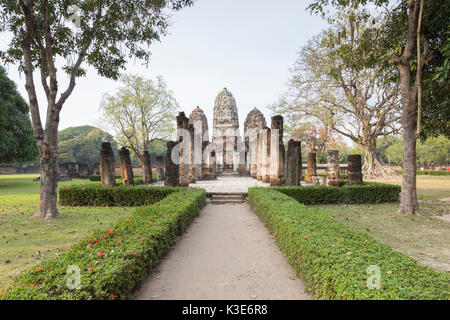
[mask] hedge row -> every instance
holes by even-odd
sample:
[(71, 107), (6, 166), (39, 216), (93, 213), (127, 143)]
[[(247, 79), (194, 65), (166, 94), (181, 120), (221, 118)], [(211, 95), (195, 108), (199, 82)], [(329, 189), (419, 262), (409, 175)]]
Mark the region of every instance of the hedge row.
[(149, 205), (161, 200), (169, 194), (180, 190), (180, 188), (172, 187), (117, 186), (115, 187), (103, 186), (99, 184), (88, 183), (88, 184), (73, 185), (59, 188), (59, 204), (66, 206), (138, 206)]
[(295, 199), (301, 203), (311, 205), (315, 204), (352, 203), (373, 203), (394, 202), (399, 200), (399, 194), (401, 190), (401, 186), (377, 183), (365, 183), (362, 185), (345, 185), (338, 188), (337, 187), (323, 186), (307, 186), (277, 187), (273, 188)]
[[(450, 275), (436, 271), (383, 244), (379, 243), (367, 234), (360, 233), (316, 209), (306, 207), (288, 196), (271, 188), (250, 188), (249, 193), (249, 201), (253, 209), (260, 217), (274, 236), (276, 243), (295, 269), (297, 274), (306, 282), (307, 290), (313, 293), (316, 298), (323, 299), (450, 299)], [(380, 273), (379, 288), (369, 289), (368, 284), (378, 286), (373, 280), (378, 266)], [(375, 269), (367, 271), (370, 266)]]
[[(444, 170), (417, 170), (416, 173), (416, 175), (424, 175), (441, 176), (450, 175), (450, 171)], [(396, 170), (399, 174), (403, 174), (403, 170)]]
[[(89, 237), (85, 238), (54, 259), (45, 261), (16, 277), (12, 285), (4, 291), (0, 291), (0, 299), (127, 299), (136, 284), (145, 279), (147, 275), (174, 243), (181, 233), (197, 215), (205, 203), (205, 190), (197, 189), (193, 190), (185, 189), (171, 194), (161, 201), (151, 206), (136, 209), (134, 216), (128, 217), (118, 222), (107, 230), (97, 230)], [(68, 272), (69, 265), (80, 269), (80, 289), (69, 290), (67, 283), (77, 285), (73, 279), (74, 275)]]

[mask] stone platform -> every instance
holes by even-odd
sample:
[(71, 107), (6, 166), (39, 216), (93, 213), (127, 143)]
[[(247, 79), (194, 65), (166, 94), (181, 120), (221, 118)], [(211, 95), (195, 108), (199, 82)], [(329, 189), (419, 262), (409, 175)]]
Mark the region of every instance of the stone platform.
[(251, 177), (222, 176), (217, 178), (217, 180), (202, 180), (195, 183), (189, 185), (189, 187), (194, 188), (200, 188), (205, 189), (207, 193), (247, 193), (249, 187), (269, 187), (271, 184), (261, 182)]

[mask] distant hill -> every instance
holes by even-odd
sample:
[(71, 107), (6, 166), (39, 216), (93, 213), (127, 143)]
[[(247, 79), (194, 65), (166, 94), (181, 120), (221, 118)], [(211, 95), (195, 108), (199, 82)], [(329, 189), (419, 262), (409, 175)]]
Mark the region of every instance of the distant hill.
[(88, 125), (84, 126), (70, 127), (58, 132), (58, 143), (60, 150), (60, 158), (62, 162), (97, 163), (99, 162), (99, 154), (102, 142), (107, 141), (111, 142), (116, 160), (117, 158), (117, 144), (114, 140), (113, 136), (107, 132), (103, 131), (98, 128)]

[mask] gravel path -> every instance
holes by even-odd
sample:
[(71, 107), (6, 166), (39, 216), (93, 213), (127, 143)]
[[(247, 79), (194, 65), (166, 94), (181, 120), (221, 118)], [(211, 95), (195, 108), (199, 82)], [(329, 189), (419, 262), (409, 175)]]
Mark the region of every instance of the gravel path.
[(276, 245), (271, 235), (256, 215), (250, 208), (248, 204), (213, 205), (208, 204), (201, 212), (199, 217), (192, 223), (173, 248), (152, 273), (133, 294), (133, 299), (291, 299), (311, 299), (310, 295), (304, 292), (303, 282), (297, 278), (294, 271)]

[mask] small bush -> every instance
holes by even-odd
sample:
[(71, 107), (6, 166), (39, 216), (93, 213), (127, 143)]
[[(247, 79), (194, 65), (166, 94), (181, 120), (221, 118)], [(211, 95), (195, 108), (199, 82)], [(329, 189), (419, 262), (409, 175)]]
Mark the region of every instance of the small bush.
[[(439, 176), (443, 176), (450, 175), (450, 171), (444, 170), (417, 170), (416, 173), (416, 175), (424, 175)], [(403, 170), (396, 170), (397, 173), (402, 174), (403, 174)]]
[(393, 202), (398, 201), (401, 188), (400, 186), (377, 183), (365, 183), (362, 185), (344, 185), (340, 188), (325, 186), (302, 186), (280, 187), (273, 188), (295, 199), (299, 202), (307, 205), (320, 204), (349, 203), (374, 203)]
[[(299, 203), (290, 197), (272, 188), (250, 188), (249, 193), (249, 202), (254, 210), (260, 217), (273, 235), (277, 244), (294, 268), (299, 277), (305, 281), (307, 290), (313, 293), (316, 298), (323, 299), (442, 299), (446, 300), (450, 298), (450, 276), (422, 265), (413, 259), (375, 240), (367, 234), (360, 233), (316, 209), (307, 207)], [(369, 289), (367, 284), (377, 284), (372, 282), (370, 277), (374, 271), (367, 271), (370, 266), (380, 269), (380, 288)]]
[[(187, 189), (182, 190), (171, 194), (161, 201), (151, 206), (137, 209), (134, 215), (119, 221), (107, 230), (97, 230), (89, 237), (83, 239), (69, 248), (59, 256), (53, 259), (45, 261), (16, 277), (12, 285), (4, 291), (0, 290), (0, 299), (84, 299), (126, 299), (136, 284), (143, 280), (173, 244), (181, 233), (198, 214), (205, 203), (205, 191), (200, 189), (191, 190)], [(68, 270), (69, 265), (80, 269), (80, 289), (69, 290), (67, 283), (73, 283), (73, 275)]]
[(114, 187), (108, 186), (103, 186), (97, 183), (87, 183), (89, 184), (73, 185), (59, 188), (59, 204), (66, 206), (140, 206), (152, 204), (162, 199), (171, 193), (180, 190), (180, 188), (172, 187), (119, 186)]

